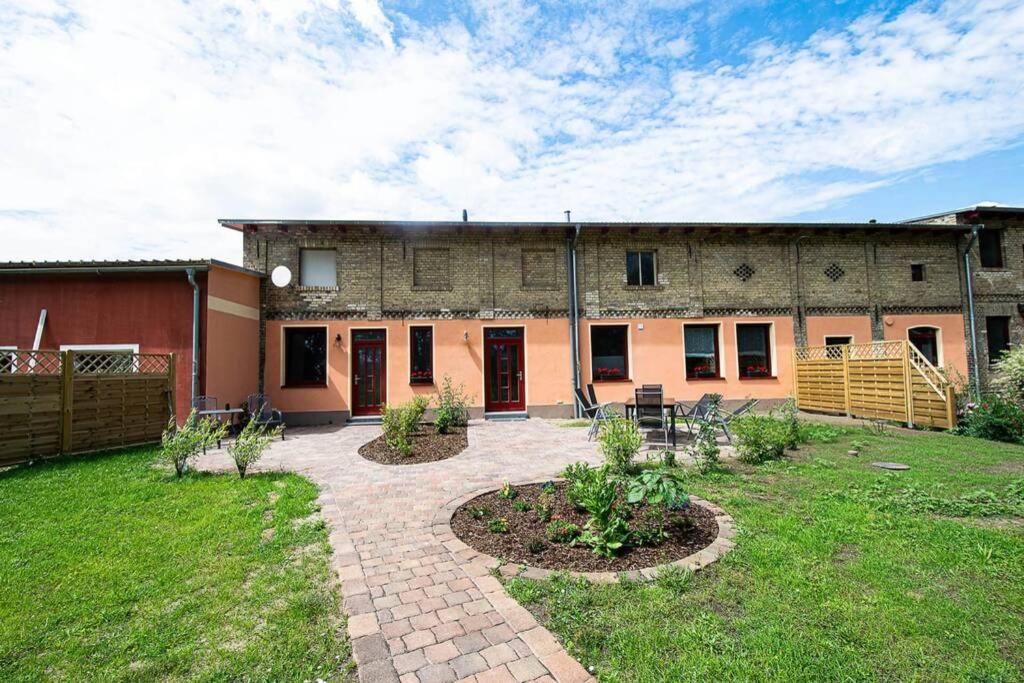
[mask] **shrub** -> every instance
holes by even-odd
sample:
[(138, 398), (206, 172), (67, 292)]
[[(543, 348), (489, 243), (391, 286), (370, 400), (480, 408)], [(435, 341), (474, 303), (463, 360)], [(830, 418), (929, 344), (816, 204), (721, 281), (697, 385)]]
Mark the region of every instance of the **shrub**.
[(590, 515), (585, 525), (585, 532), (580, 536), (580, 540), (590, 546), (595, 553), (603, 557), (611, 557), (628, 542), (630, 533), (625, 517), (616, 505), (618, 492), (614, 482), (607, 480), (605, 467), (598, 470), (603, 476), (586, 480), (579, 492), (579, 503)]
[(538, 518), (542, 522), (546, 523), (551, 520), (553, 512), (553, 494), (542, 492), (539, 497), (538, 502), (535, 508)]
[(996, 441), (1012, 443), (1024, 443), (1024, 409), (1020, 404), (1014, 403), (997, 394), (989, 394), (982, 397), (981, 402), (970, 409), (963, 417), (957, 427), (956, 433)]
[(386, 444), (407, 457), (412, 451), (411, 436), (417, 431), (428, 404), (427, 398), (417, 395), (412, 400), (398, 406), (385, 406), (382, 415), (382, 427)]
[(490, 532), (500, 534), (506, 534), (509, 530), (509, 524), (506, 518), (501, 517), (492, 519), (488, 522), (487, 527)]
[(195, 457), (205, 448), (211, 447), (224, 437), (228, 427), (218, 421), (207, 418), (198, 419), (196, 410), (192, 409), (182, 427), (178, 427), (173, 415), (161, 437), (161, 456), (174, 466), (177, 477), (182, 477), (187, 469), (189, 461)]
[(1007, 400), (1019, 406), (1024, 404), (1024, 345), (1017, 345), (1008, 350), (993, 367), (993, 374), (992, 387)]
[(676, 454), (674, 450), (668, 449), (664, 449), (660, 454), (661, 464), (665, 467), (674, 468), (677, 464)]
[(467, 425), (469, 419), (468, 398), (463, 384), (454, 386), (449, 375), (444, 374), (441, 388), (436, 398), (437, 406), (434, 422), (435, 431), (440, 434), (447, 434), (454, 427), (463, 427)]
[(546, 526), (546, 535), (549, 540), (555, 543), (566, 543), (574, 541), (580, 536), (580, 530), (578, 526), (574, 524), (561, 519), (554, 519)]
[(513, 503), (513, 507), (516, 511), (524, 513), (532, 510), (532, 505), (525, 501), (516, 501)]
[(686, 497), (679, 479), (675, 474), (663, 469), (656, 469), (645, 471), (630, 480), (626, 498), (627, 502), (634, 504), (639, 503), (645, 500), (652, 505), (663, 505), (673, 506)]
[(600, 449), (605, 459), (605, 464), (614, 474), (626, 474), (632, 469), (634, 457), (642, 445), (642, 437), (636, 423), (614, 415), (611, 419), (602, 423), (599, 436)]
[(720, 449), (717, 443), (717, 431), (714, 425), (708, 420), (699, 420), (698, 429), (692, 451), (697, 471), (703, 475), (718, 468), (720, 463)]
[(789, 398), (779, 407), (779, 416), (785, 426), (785, 434), (786, 442), (785, 447), (788, 449), (796, 449), (800, 441), (800, 422), (798, 416), (798, 409), (794, 399)]
[(787, 424), (770, 416), (756, 415), (746, 415), (736, 418), (733, 423), (733, 432), (736, 439), (736, 447), (740, 461), (755, 464), (781, 458), (784, 453), (789, 436)]
[(267, 425), (258, 423), (255, 419), (249, 421), (233, 442), (228, 445), (227, 450), (236, 465), (240, 478), (244, 478), (249, 467), (260, 459), (272, 440), (280, 436), (284, 427), (279, 425), (269, 430)]
[(593, 468), (585, 462), (577, 462), (565, 468), (564, 475), (568, 482), (565, 495), (568, 503), (579, 509), (583, 509), (581, 498), (587, 488), (606, 478), (605, 468)]

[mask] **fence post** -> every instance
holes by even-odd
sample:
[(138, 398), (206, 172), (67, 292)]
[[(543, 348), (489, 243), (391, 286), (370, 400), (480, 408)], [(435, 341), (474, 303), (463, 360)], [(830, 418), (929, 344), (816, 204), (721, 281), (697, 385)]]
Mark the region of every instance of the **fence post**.
[(72, 448), (73, 388), (74, 364), (74, 350), (61, 352), (61, 407), (62, 411), (61, 428), (61, 453), (65, 454), (70, 452)]
[(910, 360), (909, 341), (903, 340), (901, 344), (903, 352), (903, 368), (905, 384), (905, 409), (908, 427), (913, 428), (915, 419), (913, 407), (913, 378)]
[(852, 417), (852, 406), (849, 367), (849, 345), (844, 344), (842, 347), (842, 356), (844, 397), (845, 410), (847, 417)]
[(946, 405), (947, 413), (947, 419), (949, 423), (949, 429), (955, 428), (957, 424), (957, 415), (955, 391), (951, 384), (947, 384), (945, 388)]
[(799, 410), (800, 406), (799, 389), (798, 390), (799, 382), (799, 369), (797, 357), (797, 350), (795, 345), (792, 351), (792, 363), (793, 385), (793, 395), (796, 406)]
[(168, 360), (168, 366), (169, 404), (169, 416), (176, 421), (176, 375), (175, 354), (170, 352)]

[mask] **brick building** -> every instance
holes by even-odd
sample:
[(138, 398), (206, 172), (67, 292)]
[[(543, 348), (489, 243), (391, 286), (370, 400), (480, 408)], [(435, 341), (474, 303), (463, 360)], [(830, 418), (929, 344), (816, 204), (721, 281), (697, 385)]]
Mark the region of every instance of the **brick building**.
[[(444, 374), (465, 385), (478, 412), (527, 412), (533, 415), (569, 415), (574, 377), (573, 329), (578, 330), (578, 382), (595, 384), (599, 400), (624, 401), (640, 383), (659, 383), (678, 400), (692, 400), (709, 391), (731, 398), (782, 399), (792, 392), (791, 357), (793, 346), (910, 338), (935, 364), (965, 379), (972, 368), (965, 250), (970, 244), (981, 377), (986, 379), (989, 360), (1023, 335), (1018, 302), (1024, 302), (1024, 209), (974, 207), (896, 224), (509, 223), (445, 222), (224, 220), (220, 224), (244, 233), (243, 266), (253, 271), (291, 276), (263, 281), (260, 302), (261, 377), (264, 387), (293, 422), (335, 421), (378, 412), (381, 404), (433, 392)], [(577, 321), (573, 324), (570, 291), (575, 277)], [(975, 236), (972, 225), (986, 223)]]

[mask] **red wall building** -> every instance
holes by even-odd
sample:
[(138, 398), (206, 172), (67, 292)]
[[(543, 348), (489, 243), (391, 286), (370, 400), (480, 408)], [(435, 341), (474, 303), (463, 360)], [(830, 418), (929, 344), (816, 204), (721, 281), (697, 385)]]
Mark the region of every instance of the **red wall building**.
[(180, 420), (188, 413), (191, 399), (193, 290), (186, 273), (192, 268), (199, 291), (199, 394), (215, 396), (221, 404), (241, 405), (249, 393), (257, 392), (259, 365), (259, 295), (261, 274), (216, 261), (190, 261), (69, 262), (0, 264), (0, 347), (33, 348), (42, 310), (46, 311), (38, 348), (57, 350), (69, 347), (102, 347), (134, 350), (140, 353), (175, 353), (177, 413)]

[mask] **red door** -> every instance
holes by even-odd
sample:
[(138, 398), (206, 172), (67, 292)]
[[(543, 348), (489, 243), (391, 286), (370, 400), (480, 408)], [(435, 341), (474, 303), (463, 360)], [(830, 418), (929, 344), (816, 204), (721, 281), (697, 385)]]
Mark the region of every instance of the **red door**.
[(355, 416), (380, 414), (383, 406), (386, 402), (386, 330), (354, 330), (352, 346), (353, 367), (352, 372), (352, 395), (353, 399), (352, 414)]
[(485, 331), (485, 411), (492, 412), (525, 411), (525, 387), (523, 333), (522, 328), (490, 328)]

